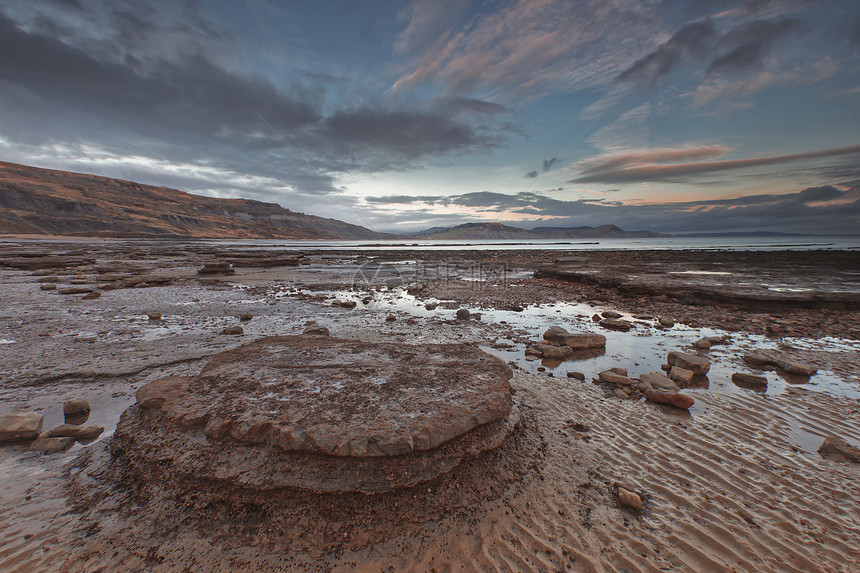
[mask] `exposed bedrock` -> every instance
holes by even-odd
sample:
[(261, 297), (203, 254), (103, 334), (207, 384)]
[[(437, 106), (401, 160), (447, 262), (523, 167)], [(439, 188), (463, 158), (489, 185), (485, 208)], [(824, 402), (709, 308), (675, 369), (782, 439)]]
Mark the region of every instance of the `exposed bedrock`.
[(283, 336), (263, 339), (217, 355), (197, 376), (165, 378), (140, 387), (136, 403), (123, 414), (112, 442), (113, 453), (124, 457), (138, 479), (201, 480), (260, 490), (291, 488), (320, 492), (381, 492), (414, 485), (446, 473), (465, 460), (498, 447), (513, 430), (519, 418), (509, 383), (512, 374), (505, 362), (466, 344), (407, 345), (396, 343), (375, 343), (315, 336)]

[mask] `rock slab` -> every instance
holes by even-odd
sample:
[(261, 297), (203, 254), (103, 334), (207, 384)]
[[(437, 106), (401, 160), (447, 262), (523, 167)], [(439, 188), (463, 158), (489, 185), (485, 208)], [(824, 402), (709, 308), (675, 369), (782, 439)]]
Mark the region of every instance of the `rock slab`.
[(37, 438), (42, 430), (43, 420), (43, 416), (35, 412), (22, 410), (14, 410), (0, 418), (0, 442), (23, 440), (31, 440)]

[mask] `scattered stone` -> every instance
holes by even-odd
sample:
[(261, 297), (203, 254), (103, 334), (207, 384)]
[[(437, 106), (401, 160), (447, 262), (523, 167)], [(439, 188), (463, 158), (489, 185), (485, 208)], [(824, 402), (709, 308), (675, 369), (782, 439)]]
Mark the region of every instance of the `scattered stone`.
[(635, 510), (640, 511), (643, 509), (643, 502), (640, 496), (621, 487), (618, 487), (618, 496), (619, 500), (622, 504)]
[(102, 296), (102, 292), (94, 291), (87, 294), (82, 297), (82, 300), (92, 300), (100, 298)]
[(253, 316), (251, 313), (243, 313), (238, 316), (240, 321), (245, 322), (252, 320)]
[(386, 322), (392, 322), (397, 320), (397, 318), (394, 314), (390, 314), (385, 318)]
[(568, 371), (570, 372), (567, 372), (567, 377), (570, 378), (574, 379), (578, 381), (583, 382), (585, 381), (585, 377), (584, 373), (572, 371)]
[(602, 319), (602, 317), (598, 314), (594, 314), (591, 319), (594, 323), (595, 322), (599, 323)]
[(63, 406), (64, 417), (69, 418), (76, 417), (90, 414), (91, 408), (87, 400), (80, 398), (73, 398), (66, 401)]
[(42, 431), (43, 417), (42, 415), (32, 411), (20, 410), (13, 410), (0, 418), (0, 442), (23, 440), (31, 440), (37, 438)]
[(226, 335), (241, 335), (245, 333), (243, 327), (237, 325), (235, 326), (230, 326), (223, 329), (221, 334)]
[(510, 306), (510, 310), (514, 312), (522, 312), (525, 310), (523, 306), (517, 304), (513, 304)]
[(628, 331), (632, 328), (633, 324), (627, 321), (618, 319), (603, 319), (599, 321), (599, 325), (603, 327), (611, 330), (622, 331)]
[(609, 383), (627, 386), (633, 385), (635, 381), (628, 377), (609, 370), (598, 373), (599, 379), (603, 383)]
[(39, 451), (45, 454), (51, 454), (64, 451), (71, 447), (77, 440), (73, 437), (40, 437), (31, 443), (28, 449), (32, 451)]
[(104, 431), (104, 427), (93, 425), (84, 427), (70, 424), (64, 424), (40, 434), (38, 438), (70, 437), (80, 441), (86, 441), (95, 439)]
[(768, 366), (775, 366), (776, 362), (775, 358), (769, 354), (759, 351), (743, 354), (743, 362), (752, 368), (763, 369)]
[(679, 366), (669, 366), (669, 378), (681, 385), (686, 387), (693, 383), (693, 379), (697, 374), (691, 370), (688, 370)]
[(585, 333), (577, 334), (572, 334), (558, 326), (552, 326), (543, 335), (545, 340), (562, 344), (573, 349), (588, 349), (605, 347), (606, 343), (606, 337), (600, 334)]
[(709, 349), (711, 346), (711, 342), (707, 339), (705, 337), (694, 342), (693, 345), (695, 348), (705, 350)]
[(471, 314), (469, 310), (464, 308), (463, 308), (456, 310), (456, 318), (459, 320), (464, 320), (469, 319), (469, 318)]
[(710, 336), (705, 338), (711, 346), (724, 344), (730, 341), (731, 339), (729, 336), (724, 335), (720, 336)]
[(676, 383), (673, 380), (658, 372), (653, 372), (651, 373), (643, 374), (639, 376), (640, 382), (648, 384), (651, 388), (655, 387), (661, 389), (676, 392), (680, 389)]
[[(675, 324), (675, 322), (667, 317), (663, 316), (659, 316), (657, 320), (659, 325), (665, 328), (672, 328)], [(667, 301), (668, 301), (668, 297), (664, 297)]]
[(354, 301), (342, 301), (338, 299), (335, 299), (332, 304), (332, 306), (335, 306), (350, 309), (355, 308), (358, 304)]
[(630, 395), (622, 389), (619, 388), (615, 390), (615, 396), (620, 399), (629, 399)]
[(313, 324), (307, 326), (302, 333), (302, 335), (313, 336), (330, 336), (330, 332), (328, 328), (317, 324)]
[(627, 369), (619, 367), (613, 367), (607, 370), (611, 372), (624, 376), (628, 376), (628, 372)]
[(768, 382), (766, 377), (745, 373), (733, 373), (731, 379), (735, 385), (742, 387), (763, 389), (767, 387)]
[(42, 284), (40, 287), (41, 290), (46, 291), (52, 291), (57, 290), (57, 285), (55, 284), (45, 283), (47, 284)]
[(158, 321), (162, 320), (162, 314), (159, 312), (151, 312), (147, 314), (150, 321)]
[(435, 310), (438, 307), (438, 303), (433, 302), (429, 302), (424, 305), (426, 310), (431, 311)]
[(706, 374), (709, 370), (710, 365), (708, 359), (699, 356), (676, 351), (671, 351), (668, 355), (667, 363), (671, 366), (678, 366), (688, 370), (692, 370), (694, 374), (701, 375)]
[(57, 292), (64, 295), (83, 294), (87, 294), (92, 293), (94, 289), (88, 287), (72, 286), (58, 289)]
[(688, 395), (676, 392), (667, 392), (655, 389), (653, 389), (644, 391), (645, 396), (652, 402), (671, 405), (680, 409), (689, 409), (694, 403), (694, 399)]
[(749, 367), (760, 369), (765, 369), (769, 367), (775, 367), (788, 374), (809, 377), (817, 372), (817, 368), (810, 365), (787, 360), (773, 354), (760, 351), (756, 351), (744, 354), (743, 360)]
[(608, 310), (601, 313), (602, 317), (606, 319), (617, 319), (622, 318), (622, 314), (615, 311), (609, 310)]
[(849, 461), (855, 463), (860, 463), (860, 448), (851, 445), (843, 439), (839, 437), (827, 437), (817, 451), (821, 456), (834, 455), (840, 456), (845, 458)]
[(551, 360), (563, 360), (571, 355), (572, 353), (570, 349), (566, 347), (559, 347), (546, 344), (538, 344), (533, 347), (540, 353), (539, 355), (543, 358)]
[(197, 271), (197, 275), (231, 275), (235, 273), (235, 270), (232, 264), (228, 263), (209, 263)]

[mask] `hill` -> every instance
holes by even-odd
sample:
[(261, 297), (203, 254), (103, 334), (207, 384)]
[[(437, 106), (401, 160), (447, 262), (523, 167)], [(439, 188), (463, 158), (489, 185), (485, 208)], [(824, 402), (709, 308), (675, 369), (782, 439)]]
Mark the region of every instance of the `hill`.
[(154, 237), (244, 239), (382, 239), (394, 236), (336, 220), (291, 211), (276, 204), (244, 199), (225, 199), (200, 196), (169, 188), (144, 185), (128, 181), (78, 173), (44, 169), (10, 163), (0, 162), (0, 234), (26, 234), (113, 237)]
[(627, 232), (614, 225), (605, 225), (597, 227), (538, 227), (528, 230), (496, 223), (469, 223), (447, 228), (436, 227), (412, 234), (411, 238), (422, 239), (462, 240), (525, 239), (523, 240), (581, 238), (626, 238), (659, 237), (660, 234), (647, 231)]

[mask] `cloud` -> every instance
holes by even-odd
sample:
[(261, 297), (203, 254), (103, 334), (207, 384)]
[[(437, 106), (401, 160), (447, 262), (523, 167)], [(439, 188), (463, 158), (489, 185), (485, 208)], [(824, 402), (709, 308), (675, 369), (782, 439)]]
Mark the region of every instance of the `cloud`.
[(408, 52), (425, 49), (429, 46), (445, 40), (449, 37), (451, 27), (469, 4), (458, 0), (414, 0), (402, 16), (408, 23), (407, 27), (400, 33), (394, 44), (395, 50), (399, 52)]
[(618, 75), (617, 81), (624, 82), (651, 83), (668, 74), (684, 57), (691, 56), (701, 58), (705, 57), (712, 47), (716, 34), (712, 22), (708, 21), (689, 24), (681, 28), (664, 43), (659, 45), (655, 50), (637, 61)]
[(536, 169), (525, 174), (525, 178), (529, 178), (533, 179), (539, 177), (539, 173)]
[[(666, 162), (673, 154), (696, 153), (708, 153), (705, 149), (659, 151), (625, 155), (593, 158), (582, 163), (584, 167), (580, 176), (568, 183), (584, 183), (588, 182), (609, 183), (632, 183), (662, 181), (666, 182), (677, 181), (724, 171), (741, 169), (785, 163), (860, 154), (860, 145), (776, 156), (719, 161), (694, 162), (665, 165), (656, 164)], [(712, 152), (720, 148), (714, 148)]]
[[(528, 228), (534, 225), (568, 227), (614, 224), (626, 230), (647, 230), (671, 233), (741, 232), (753, 229), (762, 231), (831, 234), (856, 233), (856, 222), (860, 212), (860, 187), (844, 191), (830, 185), (794, 192), (768, 195), (753, 195), (722, 199), (633, 205), (600, 199), (560, 200), (532, 193), (505, 194), (484, 192), (444, 197), (415, 198), (417, 202), (425, 202), (431, 205), (458, 205), (472, 210), (458, 215), (440, 214), (445, 224), (454, 225), (476, 220), (493, 220)], [(402, 211), (397, 214), (412, 229), (419, 228), (410, 222), (410, 211)], [(420, 220), (427, 220), (427, 214), (422, 212)], [(399, 202), (399, 197), (393, 197), (391, 203)], [(385, 197), (377, 199), (380, 204), (385, 202)]]
[(646, 150), (609, 153), (586, 159), (578, 163), (581, 175), (590, 175), (613, 172), (619, 169), (623, 169), (655, 163), (667, 163), (675, 161), (681, 161), (716, 157), (730, 152), (733, 148), (717, 145), (701, 145), (676, 148), (662, 148)]
[(497, 103), (472, 98), (452, 97), (446, 98), (439, 98), (433, 102), (439, 108), (454, 114), (459, 114), (464, 113), (480, 115), (491, 115), (510, 114), (514, 111), (507, 107)]
[(762, 69), (764, 65), (764, 59), (770, 52), (774, 44), (779, 40), (802, 29), (800, 21), (791, 18), (781, 17), (775, 20), (757, 20), (737, 27), (731, 30), (722, 37), (718, 43), (718, 49), (729, 49), (727, 53), (713, 60), (708, 67), (707, 74), (712, 75), (730, 73), (739, 73)]

